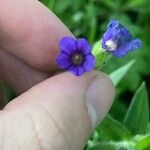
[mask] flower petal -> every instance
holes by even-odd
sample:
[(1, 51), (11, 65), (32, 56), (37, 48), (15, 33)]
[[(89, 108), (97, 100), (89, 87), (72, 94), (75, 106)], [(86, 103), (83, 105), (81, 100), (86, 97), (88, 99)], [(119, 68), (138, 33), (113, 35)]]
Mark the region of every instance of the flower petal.
[(71, 54), (73, 52), (77, 49), (77, 42), (75, 38), (71, 37), (63, 37), (60, 41), (59, 46), (61, 51), (67, 53), (67, 54)]
[(118, 33), (120, 33), (120, 29), (118, 28), (114, 29), (107, 29), (107, 31), (103, 34), (102, 41), (102, 48), (106, 49), (107, 50), (106, 42), (110, 40), (117, 42), (119, 41), (117, 40), (121, 38), (121, 35)]
[(86, 71), (91, 71), (94, 67), (96, 63), (95, 58), (92, 54), (90, 54), (85, 57), (85, 62), (83, 63), (83, 67), (84, 67)]
[(86, 39), (82, 38), (81, 38), (77, 40), (77, 48), (80, 50), (86, 55), (90, 53), (91, 53), (92, 48), (90, 44)]
[(128, 53), (129, 52), (128, 48), (128, 44), (124, 45), (123, 45), (119, 47), (119, 48), (112, 52), (113, 55), (117, 57), (122, 57)]
[(65, 69), (69, 67), (70, 65), (71, 67), (71, 64), (69, 60), (69, 56), (62, 52), (61, 53), (60, 52), (56, 58), (56, 63), (61, 67), (59, 68)]
[(107, 27), (108, 28), (115, 28), (119, 26), (120, 24), (118, 20), (113, 19), (113, 20), (110, 21)]
[(127, 28), (122, 26), (120, 29), (120, 31), (119, 35), (121, 38), (122, 42), (127, 42), (131, 40), (132, 38), (132, 37), (128, 29)]
[(118, 57), (122, 57), (128, 53), (129, 52), (137, 49), (141, 47), (142, 46), (142, 42), (138, 39), (134, 39), (132, 40), (128, 43), (121, 46), (115, 51), (114, 50), (113, 55), (117, 56)]
[(140, 48), (142, 45), (142, 44), (141, 40), (137, 39), (135, 39), (131, 40), (131, 42), (129, 44), (129, 49), (130, 51), (133, 50)]
[(73, 66), (69, 68), (69, 71), (74, 74), (74, 75), (79, 76), (83, 75), (85, 73), (85, 69), (81, 66)]

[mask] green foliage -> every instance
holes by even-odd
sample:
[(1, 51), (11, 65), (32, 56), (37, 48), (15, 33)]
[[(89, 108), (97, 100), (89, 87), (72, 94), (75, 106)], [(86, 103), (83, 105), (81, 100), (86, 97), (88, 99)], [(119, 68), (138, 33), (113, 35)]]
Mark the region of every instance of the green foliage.
[(134, 63), (136, 61), (130, 61), (130, 62), (121, 67), (115, 71), (110, 74), (109, 76), (115, 86), (117, 86), (119, 83), (123, 78)]
[(143, 82), (136, 92), (126, 113), (126, 115), (123, 123), (116, 120), (109, 115), (107, 115), (100, 125), (97, 128), (95, 132), (90, 140), (87, 145), (87, 149), (90, 150), (106, 149), (118, 150), (122, 149), (133, 150), (149, 150), (150, 146), (150, 135), (148, 131), (149, 117), (149, 113), (148, 100), (147, 91), (144, 83)]
[(135, 150), (135, 144), (134, 143), (126, 142), (118, 142), (120, 143), (112, 142), (100, 142), (100, 143), (96, 145), (91, 148), (88, 149), (91, 150)]
[(97, 130), (99, 134), (99, 136), (102, 141), (113, 140), (118, 141), (128, 139), (132, 136), (131, 135), (130, 131), (128, 131), (128, 129), (116, 120), (111, 117), (112, 116), (107, 115), (100, 125), (97, 129)]
[(140, 136), (134, 138), (138, 141), (136, 141), (136, 146), (134, 147), (138, 150), (144, 150), (142, 149), (147, 150), (145, 149), (149, 150), (150, 148), (150, 135), (145, 135), (147, 136), (138, 137)]
[(90, 150), (99, 150), (97, 149), (102, 150), (116, 150), (116, 147), (115, 143), (107, 142), (100, 142), (100, 143), (95, 145), (91, 148), (87, 149)]
[(126, 114), (124, 121), (125, 126), (132, 131), (133, 134), (146, 134), (147, 129), (149, 120), (149, 114), (148, 101), (148, 97), (145, 85), (145, 83), (142, 83), (142, 84), (139, 88), (135, 94), (129, 107)]

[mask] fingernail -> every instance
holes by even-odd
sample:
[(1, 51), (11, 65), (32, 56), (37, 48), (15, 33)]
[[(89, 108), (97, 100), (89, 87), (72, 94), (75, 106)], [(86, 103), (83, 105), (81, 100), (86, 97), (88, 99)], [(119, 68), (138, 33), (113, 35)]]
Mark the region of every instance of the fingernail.
[(108, 78), (104, 73), (98, 73), (96, 71), (91, 82), (86, 92), (85, 99), (87, 106), (88, 111), (90, 120), (91, 120), (92, 129), (94, 129), (97, 125), (104, 117), (109, 110), (111, 105), (114, 98), (114, 91), (115, 91), (111, 81)]

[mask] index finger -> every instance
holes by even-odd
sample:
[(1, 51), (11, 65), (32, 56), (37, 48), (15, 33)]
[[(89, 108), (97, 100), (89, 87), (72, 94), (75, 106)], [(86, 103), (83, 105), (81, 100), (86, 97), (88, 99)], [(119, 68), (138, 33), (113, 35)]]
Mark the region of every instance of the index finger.
[(52, 11), (51, 11), (38, 1), (36, 0), (2, 0), (0, 3), (0, 34), (0, 47), (9, 53), (14, 55), (30, 65), (41, 70), (47, 71), (56, 70), (55, 58), (58, 50), (58, 43), (61, 37), (68, 35), (73, 36), (64, 24), (54, 15)]

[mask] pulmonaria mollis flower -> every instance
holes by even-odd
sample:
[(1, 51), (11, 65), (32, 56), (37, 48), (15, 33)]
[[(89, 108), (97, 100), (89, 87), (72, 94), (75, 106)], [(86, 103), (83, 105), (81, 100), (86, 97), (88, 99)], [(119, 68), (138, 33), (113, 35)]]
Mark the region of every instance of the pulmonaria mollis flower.
[(132, 38), (132, 36), (128, 30), (127, 28), (120, 24), (121, 23), (117, 20), (111, 20), (108, 25), (107, 27), (107, 31), (104, 34), (102, 40), (102, 48), (108, 50), (106, 51), (110, 52), (117, 57), (121, 57), (125, 55), (129, 52), (139, 48), (142, 46), (142, 42), (138, 39), (136, 38)]
[(61, 67), (59, 68), (65, 69), (71, 72), (75, 75), (80, 76), (86, 72), (90, 71), (94, 68), (95, 64), (95, 57), (92, 55), (91, 50), (92, 52), (92, 48), (91, 46), (86, 39), (82, 38), (78, 39), (76, 39), (72, 37), (63, 37), (60, 41), (59, 45), (60, 51), (56, 59), (57, 64)]

